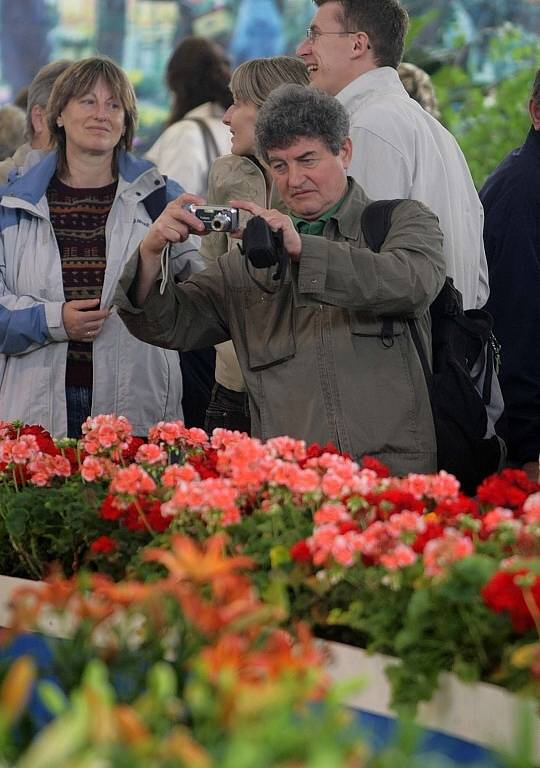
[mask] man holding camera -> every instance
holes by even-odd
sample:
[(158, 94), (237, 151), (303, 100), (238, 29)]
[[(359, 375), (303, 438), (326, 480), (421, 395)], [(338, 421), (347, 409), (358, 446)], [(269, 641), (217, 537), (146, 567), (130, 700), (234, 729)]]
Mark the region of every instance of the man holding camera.
[(405, 201), (393, 211), (390, 228), (379, 254), (368, 249), (361, 227), (361, 214), (370, 201), (346, 172), (352, 154), (345, 109), (333, 98), (316, 90), (288, 84), (274, 91), (259, 112), (256, 127), (258, 154), (267, 165), (291, 216), (241, 200), (230, 203), (253, 214), (243, 236), (244, 254), (238, 246), (222, 256), (214, 266), (177, 285), (167, 276), (162, 254), (168, 243), (186, 239), (191, 234), (204, 234), (204, 223), (187, 208), (190, 203), (203, 204), (200, 198), (184, 194), (165, 209), (126, 266), (115, 297), (120, 316), (135, 337), (168, 348), (192, 349), (233, 339), (249, 396), (253, 435), (263, 439), (283, 434), (323, 444), (330, 441), (359, 460), (364, 453), (376, 456), (398, 474), (436, 471), (435, 434), (425, 379), (406, 320), (414, 317), (426, 347), (430, 349), (428, 307), (443, 285), (445, 275), (442, 240), (436, 217), (417, 201)]

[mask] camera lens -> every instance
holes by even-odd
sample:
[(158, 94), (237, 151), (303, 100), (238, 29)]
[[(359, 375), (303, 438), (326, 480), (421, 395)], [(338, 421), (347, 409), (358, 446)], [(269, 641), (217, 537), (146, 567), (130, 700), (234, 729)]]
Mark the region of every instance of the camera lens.
[(211, 222), (211, 226), (214, 231), (224, 231), (230, 227), (231, 220), (229, 216), (222, 212), (216, 214), (213, 218)]

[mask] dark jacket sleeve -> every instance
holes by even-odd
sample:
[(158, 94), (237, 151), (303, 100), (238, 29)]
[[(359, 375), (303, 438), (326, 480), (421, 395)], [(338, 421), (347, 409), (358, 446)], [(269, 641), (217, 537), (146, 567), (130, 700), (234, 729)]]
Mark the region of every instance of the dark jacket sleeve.
[(225, 287), (222, 273), (219, 264), (198, 273), (182, 283), (175, 283), (171, 274), (166, 284), (164, 294), (160, 294), (161, 276), (155, 283), (141, 308), (133, 305), (130, 295), (135, 284), (139, 257), (138, 249), (125, 266), (116, 291), (114, 302), (118, 309), (118, 314), (132, 335), (143, 341), (157, 346), (184, 351), (206, 347), (228, 340), (230, 336), (225, 317)]
[(537, 208), (533, 206), (531, 191), (513, 187), (500, 195), (487, 197), (484, 237), (489, 269), (490, 297), (486, 307), (494, 317), (494, 332), (501, 346), (502, 363), (500, 381), (505, 403), (508, 426), (508, 450), (510, 459), (521, 464), (538, 460), (540, 449), (540, 231)]

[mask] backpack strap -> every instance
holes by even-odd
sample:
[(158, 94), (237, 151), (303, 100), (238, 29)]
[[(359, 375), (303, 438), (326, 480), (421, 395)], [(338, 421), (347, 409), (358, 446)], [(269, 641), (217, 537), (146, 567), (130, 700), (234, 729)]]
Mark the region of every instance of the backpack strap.
[[(369, 249), (375, 252), (380, 252), (382, 246), (389, 232), (391, 224), (392, 212), (402, 201), (401, 199), (394, 199), (390, 200), (380, 200), (374, 201), (364, 208), (361, 217), (361, 229)], [(381, 337), (382, 344), (389, 349), (394, 344), (393, 322), (393, 318), (385, 317), (382, 324)]]
[(167, 204), (167, 176), (163, 175), (162, 177), (165, 183), (164, 185), (154, 190), (142, 201), (148, 214), (153, 222), (160, 216)]
[(393, 199), (391, 200), (378, 200), (370, 203), (364, 210), (361, 217), (361, 228), (367, 244), (370, 249), (375, 252), (380, 252), (382, 246), (390, 230), (392, 213), (402, 199)]
[(213, 133), (205, 120), (197, 117), (183, 118), (196, 123), (199, 127), (202, 134), (204, 145), (207, 164), (208, 169), (212, 165), (213, 161), (220, 155), (220, 151)]

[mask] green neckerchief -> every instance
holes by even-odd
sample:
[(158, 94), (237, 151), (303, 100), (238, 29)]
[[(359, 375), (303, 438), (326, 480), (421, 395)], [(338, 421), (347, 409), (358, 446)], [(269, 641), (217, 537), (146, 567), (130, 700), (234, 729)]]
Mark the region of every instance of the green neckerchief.
[(346, 193), (335, 205), (324, 213), (316, 220), (305, 220), (296, 216), (291, 213), (290, 216), (296, 229), (300, 234), (321, 235), (324, 229), (325, 224), (340, 207), (347, 193)]

